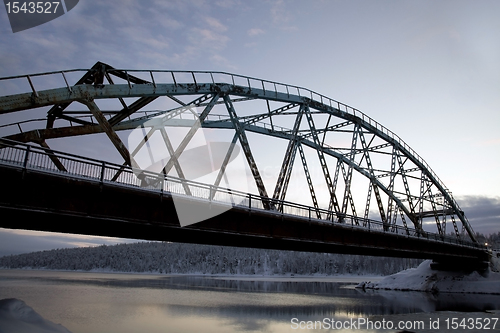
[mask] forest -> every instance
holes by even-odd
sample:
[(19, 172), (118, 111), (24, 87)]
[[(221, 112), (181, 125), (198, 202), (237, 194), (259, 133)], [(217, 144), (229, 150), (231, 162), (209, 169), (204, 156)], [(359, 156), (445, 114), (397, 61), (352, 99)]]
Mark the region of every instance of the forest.
[[(14, 269), (40, 269), (151, 273), (168, 274), (208, 274), (251, 275), (303, 275), (320, 276), (343, 275), (389, 275), (408, 268), (416, 267), (422, 260), (416, 259), (380, 257), (272, 250), (178, 243), (158, 242), (139, 242), (135, 243), (49, 250), (24, 254), (0, 257), (0, 267)], [(500, 248), (500, 232), (489, 236), (479, 235), (481, 242), (488, 242), (492, 248)]]
[(348, 274), (361, 275), (365, 274), (376, 275), (384, 275), (391, 274), (404, 269), (417, 266), (422, 260), (414, 259), (393, 258), (317, 253), (271, 250), (178, 243), (156, 242), (139, 242), (130, 244), (104, 245), (93, 247), (59, 249), (0, 257), (0, 267), (15, 269), (23, 268), (40, 269), (98, 271), (174, 274), (208, 274), (251, 275), (335, 275)]

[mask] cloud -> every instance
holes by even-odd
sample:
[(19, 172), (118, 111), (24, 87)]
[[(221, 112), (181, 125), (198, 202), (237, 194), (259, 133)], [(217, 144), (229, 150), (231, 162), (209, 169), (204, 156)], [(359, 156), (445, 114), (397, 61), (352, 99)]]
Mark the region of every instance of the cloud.
[(234, 7), (241, 4), (242, 3), (238, 0), (219, 0), (215, 2), (216, 5), (220, 7), (225, 9)]
[(119, 243), (125, 243), (136, 242), (139, 240), (124, 239), (108, 237), (99, 237), (82, 235), (44, 232), (22, 230), (0, 229), (0, 256), (47, 250), (58, 248), (66, 248), (87, 246), (112, 245)]
[(247, 32), (250, 37), (256, 36), (262, 34), (266, 33), (265, 32), (265, 31), (259, 28), (253, 28), (249, 30), (247, 31), (249, 32)]
[(212, 17), (206, 17), (205, 20), (208, 25), (213, 29), (219, 32), (223, 32), (227, 31), (227, 27), (223, 25), (220, 21)]
[(229, 38), (226, 36), (209, 29), (192, 28), (188, 37), (191, 45), (197, 48), (202, 52), (206, 51), (207, 49), (214, 50), (220, 50), (225, 48)]
[[(500, 232), (500, 197), (476, 196), (468, 195), (470, 196), (456, 196), (455, 198), (468, 220), (474, 232), (486, 235), (494, 233)], [(451, 217), (447, 216), (446, 231), (447, 233), (454, 232)], [(380, 217), (378, 211), (370, 211), (369, 219), (380, 220)], [(462, 231), (462, 223), (455, 215), (455, 220), (460, 232)], [(435, 225), (434, 221), (429, 220), (426, 224)], [(414, 228), (410, 221), (408, 222), (410, 228)]]
[(211, 62), (215, 64), (217, 66), (219, 66), (230, 69), (231, 70), (237, 70), (237, 67), (231, 64), (231, 62), (226, 58), (219, 54), (215, 54), (210, 57)]
[(295, 26), (289, 24), (295, 19), (289, 9), (290, 7), (287, 2), (286, 4), (284, 0), (276, 0), (273, 4), (270, 10), (271, 17), (274, 24), (280, 27), (280, 30), (293, 32), (299, 29)]
[(251, 43), (246, 43), (243, 45), (247, 48), (253, 48), (259, 45), (258, 44), (257, 42), (249, 42)]
[(495, 233), (500, 231), (500, 197), (474, 196), (463, 196), (455, 198), (467, 217), (473, 229), (477, 233), (488, 234)]
[(459, 43), (461, 39), (460, 33), (456, 29), (451, 26), (441, 25), (443, 26), (437, 26), (427, 27), (421, 32), (417, 35), (412, 38), (410, 43), (417, 49), (431, 46), (436, 44), (440, 44), (452, 42)]
[(273, 3), (273, 4), (270, 11), (272, 19), (273, 19), (274, 23), (280, 24), (281, 23), (285, 23), (291, 20), (291, 16), (289, 12), (286, 10), (285, 6), (285, 2), (282, 0), (278, 0)]
[(39, 27), (17, 34), (0, 34), (0, 76), (6, 76), (75, 68), (88, 68), (97, 61), (102, 61), (119, 68), (177, 68), (212, 59), (219, 59), (218, 63), (223, 64), (219, 57), (226, 57), (225, 51), (230, 40), (230, 30), (225, 21), (229, 19), (220, 12), (237, 5), (238, 1), (219, 1), (215, 8), (211, 3), (201, 0), (184, 1), (174, 0), (166, 2), (156, 0), (143, 2), (110, 0), (105, 2), (99, 1), (83, 1), (68, 14)]

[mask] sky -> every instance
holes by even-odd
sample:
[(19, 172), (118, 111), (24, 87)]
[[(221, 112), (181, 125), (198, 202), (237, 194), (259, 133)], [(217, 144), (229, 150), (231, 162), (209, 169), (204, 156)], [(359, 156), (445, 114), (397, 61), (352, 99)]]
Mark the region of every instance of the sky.
[[(359, 109), (397, 134), (423, 158), (452, 192), (469, 219), (475, 231), (487, 234), (500, 231), (500, 130), (500, 19), (500, 2), (495, 0), (419, 0), (284, 1), (202, 0), (185, 1), (81, 0), (77, 6), (65, 15), (37, 27), (13, 34), (5, 10), (0, 9), (0, 77), (75, 68), (89, 68), (99, 60), (117, 68), (225, 71), (305, 87)], [(113, 244), (127, 240), (4, 230), (0, 229), (0, 255), (44, 249), (95, 244)]]

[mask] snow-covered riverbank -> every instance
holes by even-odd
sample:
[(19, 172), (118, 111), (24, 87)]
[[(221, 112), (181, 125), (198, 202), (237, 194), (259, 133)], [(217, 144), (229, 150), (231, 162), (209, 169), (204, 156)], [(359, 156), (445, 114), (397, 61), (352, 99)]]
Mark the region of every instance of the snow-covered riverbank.
[(427, 260), (422, 263), (416, 268), (408, 269), (386, 277), (379, 281), (375, 282), (362, 282), (356, 287), (366, 289), (375, 289), (413, 291), (438, 292), (465, 293), (494, 294), (500, 294), (500, 273), (490, 271), (486, 274), (482, 275), (477, 272), (466, 274), (458, 272), (453, 272), (432, 270), (430, 266), (431, 261)]
[(327, 276), (346, 275), (378, 275), (383, 276), (416, 266), (422, 261), (415, 259), (372, 257), (356, 255), (349, 255), (270, 250), (175, 243), (141, 242), (140, 243), (84, 248), (61, 249), (0, 257), (0, 268), (21, 269), (25, 268), (80, 271), (173, 274), (205, 274), (282, 276), (287, 275)]
[(12, 298), (8, 299), (4, 299), (0, 300), (0, 332), (33, 333), (72, 333), (60, 324), (56, 324), (44, 318), (22, 300)]

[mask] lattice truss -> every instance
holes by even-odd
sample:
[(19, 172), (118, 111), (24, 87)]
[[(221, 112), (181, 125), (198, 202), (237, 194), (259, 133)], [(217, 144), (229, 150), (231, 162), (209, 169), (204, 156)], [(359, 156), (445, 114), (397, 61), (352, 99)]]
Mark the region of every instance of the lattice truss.
[[(55, 89), (39, 89), (35, 81), (41, 82), (44, 76), (25, 76), (15, 78), (29, 82), (29, 92), (0, 97), (0, 109), (3, 117), (17, 111), (32, 110), (28, 119), (3, 125), (0, 129), (2, 137), (22, 142), (33, 142), (49, 149), (48, 140), (103, 133), (119, 153), (125, 166), (132, 164), (135, 152), (127, 149), (123, 134), (142, 125), (146, 136), (161, 135), (170, 158), (162, 172), (176, 176), (183, 175), (177, 162), (195, 134), (188, 131), (182, 140), (170, 137), (150, 121), (161, 115), (178, 120), (178, 126), (182, 127), (183, 110), (187, 108), (196, 114), (203, 128), (222, 133), (225, 141), (232, 143), (214, 185), (219, 185), (235, 142), (241, 146), (252, 181), (251, 189), (263, 198), (263, 206), (267, 209), (282, 210), (281, 200), (303, 203), (313, 207), (316, 218), (341, 223), (349, 222), (360, 226), (365, 225), (368, 218), (382, 221), (386, 230), (399, 226), (418, 231), (436, 232), (441, 235), (452, 234), (459, 238), (468, 237), (475, 241), (474, 234), (463, 212), (445, 186), (421, 158), (396, 135), (359, 111), (305, 89), (226, 73), (117, 70), (106, 64), (99, 62), (84, 73), (71, 71), (51, 73), (65, 80)], [(68, 84), (69, 76), (81, 75), (74, 85)], [(35, 112), (46, 112), (46, 118), (36, 120)], [(65, 170), (65, 166), (54, 157), (53, 161), (60, 170)]]

